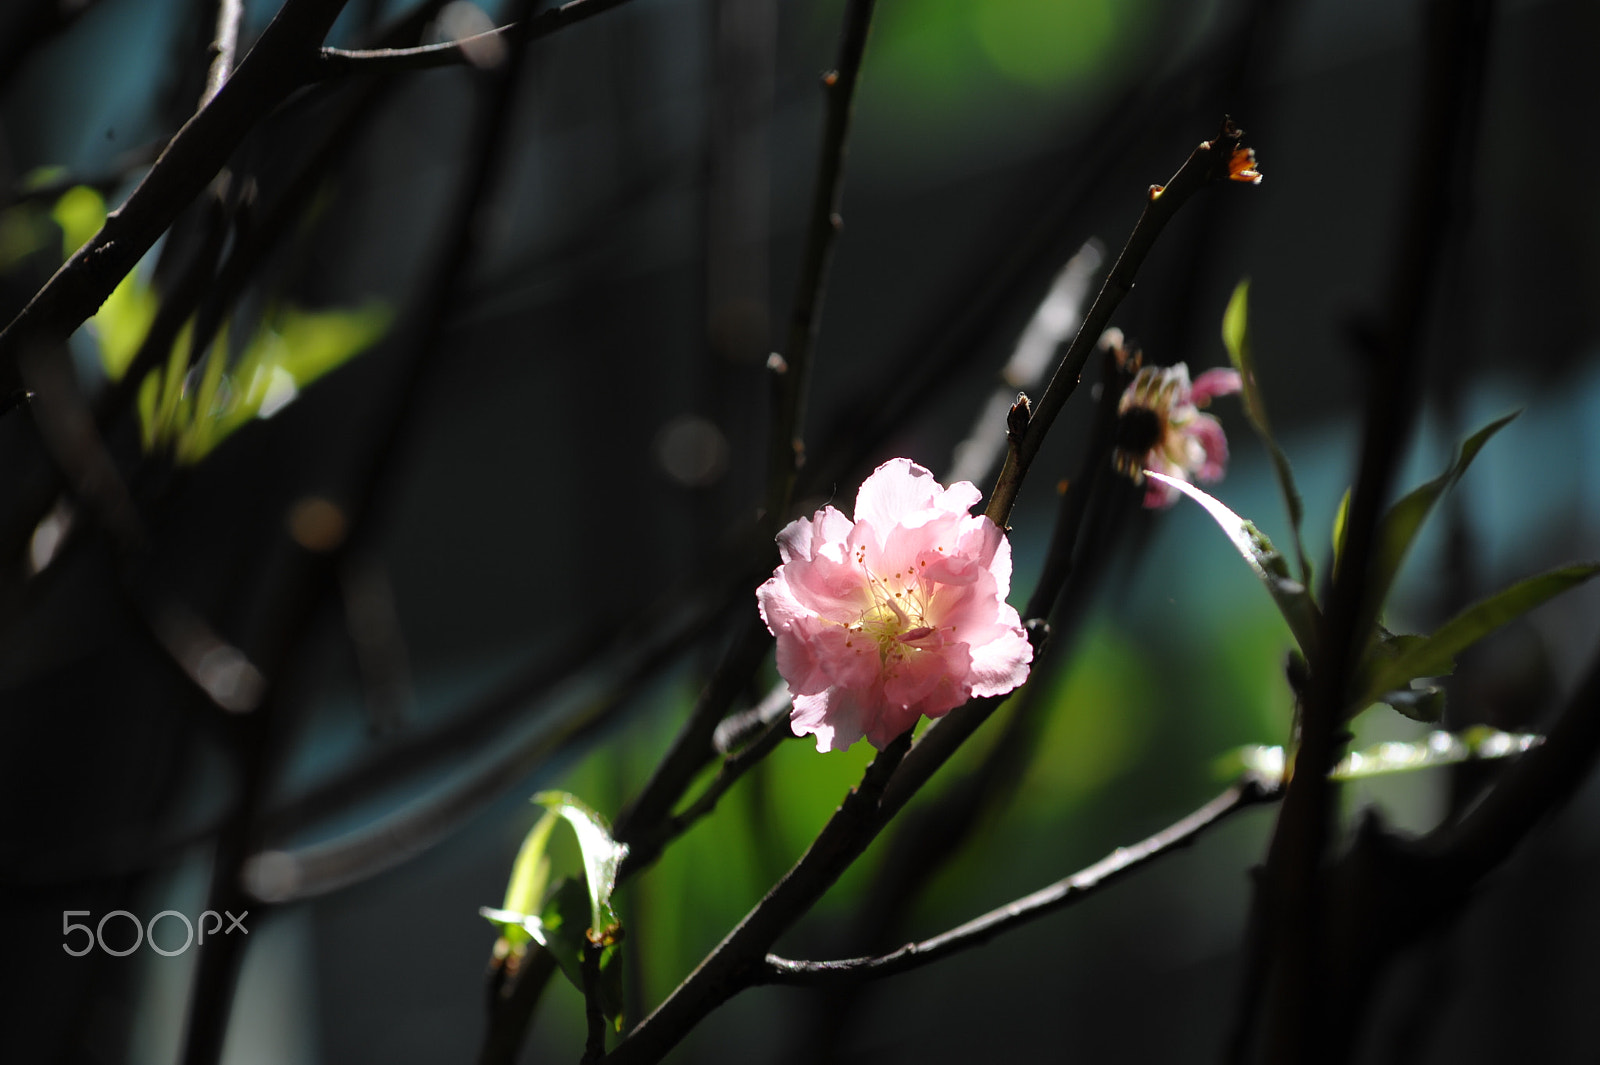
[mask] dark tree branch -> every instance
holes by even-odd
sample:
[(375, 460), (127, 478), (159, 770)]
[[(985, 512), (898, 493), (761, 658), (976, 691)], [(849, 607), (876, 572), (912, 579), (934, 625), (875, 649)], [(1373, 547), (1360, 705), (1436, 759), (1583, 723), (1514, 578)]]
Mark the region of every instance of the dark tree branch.
[(1225, 119), (1221, 133), (1213, 140), (1201, 142), (1166, 186), (1152, 186), (1140, 218), (1038, 402), (1034, 406), (1024, 434), (1012, 443), (985, 512), (999, 526), (1005, 527), (1022, 482), (1051, 425), (1078, 384), (1084, 367), (1118, 304), (1132, 288), (1137, 270), (1167, 223), (1193, 194), (1213, 182), (1227, 179), (1243, 133)]
[(763, 983), (824, 987), (883, 978), (916, 969), (985, 943), (1000, 934), (1081, 901), (1135, 871), (1197, 840), (1203, 833), (1244, 809), (1276, 800), (1280, 793), (1277, 787), (1252, 776), (1240, 780), (1205, 805), (1174, 824), (1132, 846), (1120, 848), (1086, 869), (927, 940), (908, 944), (892, 952), (874, 957), (821, 961), (797, 961), (769, 954), (756, 981)]
[(61, 343), (96, 310), (187, 205), (199, 196), (253, 126), (311, 78), (317, 68), (318, 48), (346, 0), (288, 0), (221, 90), (181, 128), (125, 203), (110, 213), (100, 231), (71, 257), (0, 335), (0, 364), (14, 364), (22, 352), (35, 346)]
[[(870, 765), (861, 785), (845, 801), (802, 859), (674, 992), (607, 1057), (622, 1065), (657, 1061), (709, 1012), (751, 984), (769, 946), (824, 893), (911, 797), (1003, 701), (1003, 697), (974, 699), (932, 725), (908, 754), (909, 734), (899, 738)], [(1240, 135), (1229, 123), (1218, 141), (1202, 143), (1176, 178), (1169, 206), (1154, 213), (1160, 224), (1145, 224), (1153, 216), (1150, 206), (1106, 285), (1119, 289), (1108, 304), (1104, 287), (1079, 336), (1095, 322), (1090, 340), (1069, 375), (1060, 367), (1046, 397), (1057, 391), (1056, 410), (1063, 403), (1114, 305), (1131, 285), (1132, 273), (1164, 223), (1189, 195), (1210, 180), (1229, 177)], [(782, 475), (784, 488), (773, 496), (787, 502), (795, 474), (775, 461), (785, 449), (797, 458), (791, 435), (774, 433), (771, 469)], [(1009, 478), (1010, 494), (996, 522), (1003, 525), (1021, 478), (1020, 469)], [(1036, 418), (1026, 433), (1035, 454), (1045, 428)], [(820, 241), (818, 278), (825, 267), (827, 241)], [(775, 422), (775, 430), (797, 423), (782, 415)], [(1152, 205), (1169, 198), (1152, 189)], [(1072, 379), (1064, 391), (1056, 385), (1064, 376)], [(1074, 340), (1068, 361), (1080, 345)], [(792, 324), (798, 328), (802, 321), (798, 313)], [(825, 202), (819, 189), (817, 202)]]
[(670, 819), (671, 811), (702, 768), (715, 756), (713, 737), (718, 724), (764, 660), (772, 642), (760, 618), (751, 610), (701, 693), (688, 718), (637, 799), (618, 816), (614, 830), (617, 839), (631, 847), (624, 868), (641, 868), (653, 860), (666, 840), (660, 837), (660, 829)]
[(1540, 819), (1566, 803), (1593, 770), (1600, 753), (1600, 652), (1542, 742), (1520, 757), (1477, 804), (1459, 820), (1442, 826), (1419, 845), (1419, 857), (1440, 882), (1465, 885), (1477, 882), (1504, 861)]
[(766, 953), (781, 934), (812, 907), (868, 845), (893, 813), (884, 807), (885, 790), (911, 743), (909, 731), (886, 747), (868, 767), (859, 785), (848, 795), (803, 857), (675, 990), (619, 1044), (605, 1060), (620, 1065), (658, 1061), (703, 1018), (728, 999), (752, 985), (763, 970)]
[(1398, 235), (1381, 334), (1372, 348), (1360, 469), (1352, 491), (1339, 570), (1328, 598), (1323, 630), (1312, 660), (1312, 682), (1304, 703), (1296, 773), (1287, 791), (1268, 857), (1268, 930), (1272, 958), (1263, 1049), (1268, 1060), (1320, 1061), (1338, 1054), (1326, 1025), (1350, 1021), (1326, 1016), (1322, 1003), (1328, 975), (1320, 914), (1323, 910), (1319, 877), (1331, 837), (1335, 788), (1326, 777), (1343, 747), (1343, 714), (1349, 689), (1381, 606), (1367, 592), (1379, 521), (1418, 411), (1424, 334), (1442, 250), (1455, 205), (1452, 190), (1472, 161), (1460, 157), (1465, 133), (1479, 118), (1489, 32), (1489, 0), (1440, 0), (1427, 8), (1428, 33), (1417, 151), (1402, 217), (1409, 221)]
[(842, 200), (842, 176), (855, 93), (875, 0), (849, 0), (840, 36), (836, 67), (822, 78), (828, 106), (804, 249), (790, 315), (788, 336), (782, 357), (768, 364), (780, 376), (769, 441), (766, 519), (775, 532), (786, 520), (798, 470), (804, 460), (803, 430), (808, 386), (834, 243), (844, 223), (839, 213)]
[(200, 102), (202, 108), (213, 99), (231, 75), (234, 69), (240, 29), (243, 16), (243, 0), (219, 0), (215, 34), (211, 47), (213, 58), (209, 68), (204, 92)]
[(353, 74), (389, 73), (422, 70), (462, 64), (474, 64), (473, 55), (482, 55), (485, 48), (506, 48), (540, 39), (567, 27), (620, 6), (628, 0), (570, 0), (564, 5), (467, 38), (411, 48), (390, 48), (367, 50), (321, 49), (314, 77), (319, 80)]
[(696, 799), (682, 811), (666, 818), (648, 835), (634, 836), (627, 856), (618, 871), (618, 884), (622, 883), (654, 861), (668, 844), (714, 810), (723, 795), (746, 773), (786, 740), (794, 738), (787, 720), (780, 718), (769, 723), (759, 738), (725, 759), (717, 774)]

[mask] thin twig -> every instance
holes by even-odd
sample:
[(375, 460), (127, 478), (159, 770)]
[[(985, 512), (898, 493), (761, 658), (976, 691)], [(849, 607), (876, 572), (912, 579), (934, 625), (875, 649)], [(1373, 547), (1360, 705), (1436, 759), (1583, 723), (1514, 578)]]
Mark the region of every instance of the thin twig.
[(628, 0), (572, 0), (564, 5), (467, 38), (411, 48), (391, 48), (367, 50), (321, 49), (315, 76), (317, 80), (352, 74), (373, 74), (423, 70), (447, 66), (473, 63), (472, 55), (482, 55), (486, 48), (506, 48), (540, 39), (568, 26), (588, 19), (622, 5)]
[(102, 228), (69, 259), (0, 334), (0, 363), (13, 362), (26, 347), (60, 343), (95, 311), (181, 212), (203, 191), (254, 125), (306, 82), (316, 68), (317, 50), (346, 0), (288, 0), (218, 94), (180, 129), (125, 203), (109, 214)]
[(215, 34), (211, 47), (214, 58), (209, 68), (205, 88), (199, 104), (202, 108), (212, 100), (230, 76), (234, 68), (243, 11), (243, 0), (219, 0)]
[(797, 961), (769, 954), (757, 979), (761, 983), (823, 987), (891, 976), (922, 967), (987, 942), (993, 937), (1081, 901), (1127, 875), (1195, 841), (1201, 834), (1244, 809), (1277, 800), (1279, 789), (1253, 776), (1247, 776), (1189, 815), (1139, 843), (1118, 849), (1085, 869), (932, 938), (909, 944), (881, 956), (827, 961)]
[(805, 245), (791, 310), (786, 347), (776, 365), (782, 367), (778, 407), (773, 411), (769, 443), (766, 515), (774, 531), (786, 518), (798, 470), (804, 459), (803, 427), (809, 380), (834, 242), (843, 225), (841, 216), (842, 174), (857, 82), (874, 7), (874, 0), (849, 0), (840, 36), (837, 64), (822, 80), (827, 99), (827, 116), (818, 163)]
[(604, 948), (599, 943), (585, 942), (581, 964), (583, 986), (582, 990), (585, 998), (586, 1039), (584, 1054), (581, 1059), (581, 1065), (590, 1065), (601, 1060), (605, 1054), (606, 1022), (600, 999), (600, 958)]
[(781, 718), (770, 722), (758, 740), (746, 746), (724, 761), (717, 774), (696, 799), (682, 811), (667, 818), (646, 836), (633, 835), (629, 851), (618, 871), (617, 882), (622, 883), (653, 862), (667, 845), (713, 811), (724, 794), (746, 773), (786, 740), (794, 737), (787, 720)]
[(717, 726), (740, 691), (745, 688), (765, 657), (772, 642), (760, 618), (750, 610), (732, 644), (717, 665), (685, 723), (637, 799), (616, 818), (615, 837), (633, 850), (626, 864), (635, 865), (653, 860), (659, 848), (652, 849), (646, 841), (653, 839), (699, 771), (715, 756), (713, 737)]
[[(843, 166), (854, 95), (874, 0), (850, 0), (841, 31), (837, 69), (824, 78), (828, 107), (805, 247), (791, 317), (787, 358), (775, 357), (769, 364), (774, 381), (766, 513), (768, 527), (774, 531), (788, 508), (803, 447), (801, 435), (806, 388), (833, 242), (838, 230)], [(715, 755), (712, 739), (735, 694), (747, 684), (771, 642), (759, 618), (751, 616), (718, 666), (690, 718), (639, 797), (617, 820), (617, 838), (635, 848), (629, 866), (653, 860), (665, 838), (652, 848), (644, 842), (656, 840), (672, 809), (697, 772)]]
[(1021, 484), (1051, 425), (1078, 384), (1084, 366), (1119, 303), (1132, 288), (1137, 270), (1167, 223), (1193, 194), (1215, 181), (1228, 179), (1234, 152), (1240, 147), (1241, 132), (1226, 120), (1218, 137), (1200, 144), (1166, 186), (1152, 186), (1140, 218), (1038, 403), (1034, 405), (1026, 433), (1012, 443), (985, 512), (999, 526), (1005, 528)]
[(1055, 525), (1040, 576), (1023, 615), (1026, 619), (1043, 621), (1049, 618), (1062, 591), (1073, 573), (1084, 521), (1095, 486), (1111, 469), (1110, 459), (1115, 440), (1117, 409), (1123, 391), (1131, 379), (1119, 351), (1108, 348), (1105, 352), (1102, 389), (1090, 430), (1090, 438), (1075, 481), (1067, 486), (1059, 507)]

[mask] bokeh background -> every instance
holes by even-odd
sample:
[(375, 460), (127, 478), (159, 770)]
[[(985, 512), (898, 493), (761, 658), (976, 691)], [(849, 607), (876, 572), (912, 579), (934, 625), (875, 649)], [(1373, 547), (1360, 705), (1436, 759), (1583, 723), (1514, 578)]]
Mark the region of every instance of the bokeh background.
[[(819, 77), (833, 62), (840, 0), (639, 0), (530, 46), (468, 261), (439, 279), (490, 78), (466, 67), (329, 81), (292, 99), (247, 139), (230, 164), (229, 209), (282, 228), (231, 309), (234, 358), (287, 312), (354, 333), (194, 464), (143, 458), (132, 421), (112, 439), (156, 545), (135, 584), (168, 587), (241, 648), (271, 642), (296, 551), (363, 495), (375, 448), (385, 473), (334, 590), (305, 614), (268, 704), (286, 723), (266, 799), (285, 851), (376, 833), (377, 859), (252, 919), (225, 1061), (422, 1063), (474, 1056), (484, 1029), (484, 972), (495, 934), (476, 909), (498, 904), (537, 789), (560, 786), (613, 816), (643, 782), (751, 602), (719, 589), (760, 578), (747, 542), (764, 477), (767, 354), (782, 344), (823, 121)], [(1361, 365), (1353, 335), (1383, 301), (1418, 107), (1423, 5), (1372, 0), (881, 0), (865, 58), (807, 425), (806, 507), (851, 499), (863, 474), (896, 454), (945, 471), (1054, 273), (1090, 239), (1114, 256), (1145, 198), (1228, 113), (1248, 132), (1266, 181), (1208, 190), (1165, 232), (1115, 321), (1154, 363), (1223, 364), (1218, 325), (1233, 285), (1250, 276), (1255, 349), (1270, 410), (1307, 500), (1307, 540), (1318, 560), (1353, 465)], [(153, 642), (69, 500), (26, 543), (0, 649), (0, 1059), (164, 1063), (178, 1057), (194, 956), (64, 957), (59, 912), (204, 910), (213, 831), (242, 786), (232, 735)], [(1404, 481), (1432, 476), (1464, 433), (1517, 406), (1525, 411), (1485, 452), (1412, 556), (1390, 615), (1391, 628), (1425, 627), (1508, 580), (1600, 551), (1600, 217), (1594, 202), (1600, 8), (1586, 0), (1501, 0), (1468, 186), (1429, 334), (1424, 415)], [(901, 901), (893, 935), (924, 937), (1056, 879), (1173, 820), (1214, 793), (1226, 751), (1288, 736), (1287, 630), (1202, 513), (1179, 507), (1125, 525), (1036, 692), (1045, 709), (1027, 762), (974, 837)], [(751, 991), (712, 1015), (672, 1061), (1204, 1060), (1217, 1056), (1233, 1014), (1250, 869), (1263, 856), (1271, 809), (1252, 812), (1111, 892), (956, 959), (837, 1000), (783, 988)], [(90, 187), (114, 207), (199, 99), (216, 5), (188, 0), (10, 0), (0, 14), (0, 308), (8, 319), (60, 261)], [(1594, 1061), (1600, 794), (1592, 784), (1485, 885), (1461, 922), (1408, 954), (1379, 991), (1362, 1061)], [(868, 759), (867, 747), (825, 757), (789, 742), (622, 895), (632, 995), (657, 1003), (801, 852)], [(1536, 730), (1592, 653), (1600, 595), (1580, 589), (1476, 649), (1451, 687), (1451, 722)], [(1073, 472), (1089, 419), (1088, 388), (1071, 402), (1013, 516), (1018, 604), (1038, 577), (1059, 479)], [(877, 847), (782, 945), (798, 958), (861, 952), (857, 907), (885, 860)], [(1234, 461), (1218, 496), (1281, 540), (1286, 526), (1265, 457), (1235, 406), (1221, 403)], [(1448, 809), (1453, 776), (1435, 772), (1350, 786), (1345, 805), (1423, 831)], [(559, 979), (548, 991), (524, 1060), (576, 1060), (582, 1049), (582, 997)], [(75, 336), (70, 353), (85, 391), (103, 390), (119, 324), (106, 318)], [(361, 46), (414, 5), (352, 0), (328, 43)], [(383, 834), (383, 826), (446, 795), (466, 796), (427, 832)], [(1418, 736), (1422, 727), (1376, 709), (1357, 724), (1357, 743)], [(412, 41), (505, 14), (454, 5)], [(0, 454), (25, 454), (28, 412), (0, 418)], [(434, 300), (441, 330), (415, 378), (412, 348)], [(396, 433), (383, 428), (400, 381), (415, 379)], [(275, 5), (249, 2), (243, 39), (254, 40)], [(141, 284), (162, 292), (161, 248), (141, 266)], [(20, 458), (0, 478), (12, 501), (25, 495)], [(310, 173), (309, 191), (286, 217), (272, 213)], [(945, 776), (981, 762), (983, 738)]]

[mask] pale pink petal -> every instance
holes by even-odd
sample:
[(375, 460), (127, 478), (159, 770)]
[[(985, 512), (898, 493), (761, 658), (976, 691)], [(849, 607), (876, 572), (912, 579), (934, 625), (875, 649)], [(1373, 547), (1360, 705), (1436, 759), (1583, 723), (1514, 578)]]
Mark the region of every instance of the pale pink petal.
[[(876, 574), (892, 576), (899, 573), (902, 578), (924, 576), (937, 580), (954, 580), (955, 576), (946, 576), (927, 573), (928, 569), (943, 559), (954, 559), (962, 554), (961, 538), (966, 516), (933, 511), (923, 512), (930, 520), (914, 526), (896, 525), (879, 536), (876, 549), (868, 548), (867, 564)], [(965, 567), (969, 561), (961, 558), (960, 565)]]
[(861, 720), (862, 708), (845, 693), (838, 689), (820, 694), (795, 697), (791, 715), (791, 730), (796, 736), (815, 735), (818, 752), (847, 749), (866, 733)]
[(1207, 483), (1217, 481), (1224, 476), (1229, 456), (1227, 441), (1222, 426), (1214, 417), (1204, 414), (1198, 414), (1188, 430), (1192, 439), (1198, 442), (1203, 451), (1203, 460), (1195, 471), (1199, 480)]
[(935, 502), (936, 508), (946, 513), (966, 517), (973, 506), (982, 500), (982, 493), (971, 482), (961, 481), (952, 484), (945, 489)]
[[(937, 717), (970, 699), (974, 692), (999, 695), (1025, 681), (1032, 653), (1014, 610), (1005, 601), (1011, 574), (1011, 552), (1003, 532), (985, 517), (968, 513), (982, 498), (966, 481), (943, 488), (928, 471), (904, 458), (881, 465), (860, 488), (854, 522), (829, 506), (790, 525), (778, 536), (783, 563), (757, 593), (762, 616), (778, 641), (778, 666), (793, 696), (792, 726), (798, 734), (816, 735), (819, 750), (840, 750), (864, 735), (881, 748), (914, 726), (920, 716)], [(1186, 374), (1163, 377), (1160, 390), (1169, 397), (1188, 388)]]
[(793, 560), (782, 567), (791, 594), (804, 607), (826, 619), (841, 623), (854, 620), (871, 598), (859, 566), (852, 561), (836, 561), (823, 554), (811, 560)]
[(1213, 368), (1202, 373), (1193, 383), (1189, 399), (1197, 406), (1205, 406), (1214, 398), (1239, 392), (1242, 386), (1240, 374), (1236, 370), (1229, 368)]
[(882, 673), (881, 659), (877, 643), (871, 637), (851, 632), (841, 625), (826, 625), (826, 631), (813, 633), (812, 644), (821, 660), (821, 667), (832, 684), (864, 693), (878, 683)]
[(907, 641), (904, 655), (889, 661), (884, 682), (884, 694), (890, 704), (905, 707), (915, 706), (931, 695), (945, 678), (965, 678), (970, 670), (970, 654), (966, 644), (943, 641), (936, 632), (933, 636), (916, 641)]
[(812, 519), (800, 517), (786, 525), (776, 536), (782, 563), (788, 563), (797, 559), (810, 560), (812, 555), (814, 532)]
[(970, 674), (972, 695), (989, 696), (1004, 694), (1021, 685), (1027, 678), (1033, 655), (1032, 645), (1028, 640), (1016, 612), (1012, 609), (1011, 616), (1015, 624), (1007, 629), (996, 639), (972, 649)]
[(758, 606), (764, 622), (776, 638), (778, 670), (787, 682), (792, 694), (814, 694), (823, 690), (831, 682), (814, 650), (808, 629), (815, 621), (815, 615), (804, 607), (792, 594), (781, 572), (758, 588)]
[(856, 522), (866, 521), (882, 534), (900, 524), (903, 517), (933, 508), (944, 491), (930, 471), (904, 458), (895, 458), (881, 465), (863, 482), (858, 492), (854, 515)]
[(881, 750), (914, 726), (921, 715), (920, 711), (914, 707), (903, 707), (887, 704), (882, 709), (875, 720), (869, 723), (865, 731), (866, 736), (873, 745)]

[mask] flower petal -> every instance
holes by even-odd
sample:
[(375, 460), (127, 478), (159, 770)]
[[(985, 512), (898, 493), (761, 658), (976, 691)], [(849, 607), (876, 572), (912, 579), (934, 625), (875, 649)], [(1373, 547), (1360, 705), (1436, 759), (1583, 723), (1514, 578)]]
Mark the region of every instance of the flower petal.
[(846, 693), (838, 690), (832, 690), (819, 694), (794, 697), (791, 713), (791, 730), (796, 736), (815, 735), (818, 752), (847, 749), (864, 735), (861, 706)]
[(1229, 452), (1225, 434), (1221, 425), (1213, 416), (1199, 413), (1189, 429), (1190, 437), (1198, 442), (1203, 451), (1204, 458), (1196, 470), (1197, 479), (1209, 483), (1220, 479), (1225, 475)]
[(854, 517), (857, 522), (866, 521), (882, 534), (900, 524), (904, 517), (934, 508), (944, 491), (930, 471), (908, 459), (896, 458), (881, 465), (862, 483), (857, 496)]
[(1190, 399), (1197, 406), (1204, 407), (1214, 398), (1239, 392), (1243, 386), (1239, 371), (1229, 368), (1213, 368), (1202, 373), (1192, 384)]
[(1021, 685), (1027, 679), (1034, 652), (1016, 612), (1010, 609), (1012, 625), (1004, 629), (999, 637), (985, 644), (971, 649), (971, 691), (974, 696), (992, 696), (1006, 693)]

